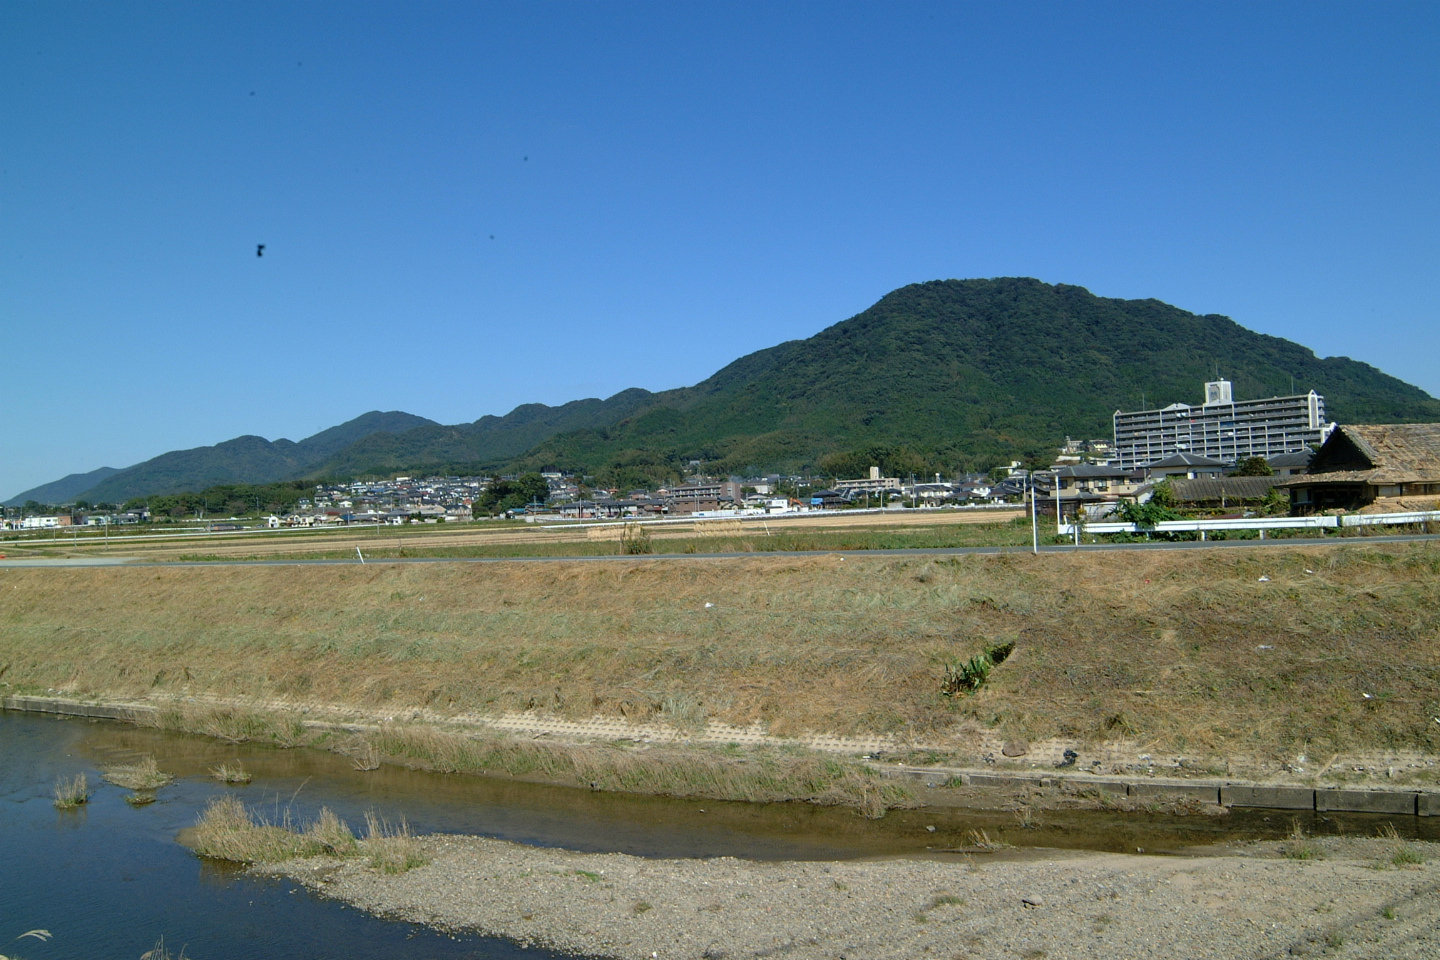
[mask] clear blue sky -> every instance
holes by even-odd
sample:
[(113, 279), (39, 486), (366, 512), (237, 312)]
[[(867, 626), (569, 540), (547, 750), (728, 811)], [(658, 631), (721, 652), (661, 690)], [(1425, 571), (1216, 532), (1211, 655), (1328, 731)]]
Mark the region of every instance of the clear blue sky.
[(247, 434), (298, 439), (371, 409), (401, 409), (452, 424), (538, 402), (691, 384), (753, 349), (813, 334), (911, 281), (1014, 275), (1082, 285), (1103, 296), (1157, 299), (1365, 361), (1440, 395), (1440, 4), (934, 3), (82, 3), (2, 1), (0, 5), (0, 430), (0, 497), (72, 473)]

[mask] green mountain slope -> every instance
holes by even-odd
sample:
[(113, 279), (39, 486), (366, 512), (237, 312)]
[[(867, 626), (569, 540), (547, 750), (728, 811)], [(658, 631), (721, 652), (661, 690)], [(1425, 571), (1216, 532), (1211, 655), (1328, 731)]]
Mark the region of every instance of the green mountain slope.
[(408, 430), (425, 425), (438, 426), (432, 421), (406, 413), (373, 411), (296, 443), (283, 438), (272, 442), (257, 436), (243, 436), (212, 446), (170, 452), (114, 473), (77, 495), (91, 502), (121, 502), (135, 497), (200, 490), (220, 484), (243, 483), (269, 483), (305, 475), (336, 452), (374, 434)]
[(4, 502), (3, 506), (19, 506), (31, 500), (44, 504), (57, 504), (71, 502), (81, 493), (120, 471), (116, 468), (102, 467), (89, 472), (72, 474), (58, 480), (47, 483), (25, 491)]
[(522, 458), (521, 466), (571, 466), (615, 472), (675, 469), (690, 458), (713, 461), (718, 470), (808, 466), (835, 452), (870, 447), (908, 447), (933, 466), (991, 466), (996, 459), (1018, 454), (1042, 455), (1065, 436), (1108, 437), (1113, 411), (1177, 402), (1200, 402), (1203, 381), (1213, 379), (1216, 365), (1243, 399), (1315, 390), (1325, 396), (1330, 416), (1342, 422), (1440, 421), (1440, 401), (1368, 365), (1344, 358), (1318, 358), (1304, 346), (1247, 330), (1224, 316), (1198, 316), (1158, 301), (1098, 298), (1083, 288), (1020, 278), (926, 282), (897, 290), (864, 312), (802, 341), (792, 341), (742, 358), (695, 387), (657, 395), (651, 406), (611, 427), (555, 436)]
[(900, 472), (984, 468), (1011, 457), (1046, 457), (1063, 437), (1110, 437), (1112, 412), (1201, 400), (1202, 383), (1219, 374), (1233, 381), (1237, 398), (1248, 399), (1316, 390), (1325, 397), (1330, 418), (1348, 423), (1440, 421), (1440, 401), (1366, 364), (1341, 357), (1319, 358), (1300, 344), (1251, 332), (1225, 317), (1196, 315), (1158, 301), (1100, 298), (1079, 286), (1053, 285), (1026, 278), (921, 282), (893, 291), (869, 309), (814, 335), (744, 356), (693, 387), (658, 393), (637, 389), (553, 407), (533, 403), (467, 424), (445, 426), (409, 414), (373, 412), (297, 443), (243, 437), (212, 447), (170, 453), (106, 477), (78, 495), (93, 502), (239, 483), (410, 471), (572, 469), (624, 484), (677, 476), (692, 459), (717, 472), (743, 472), (878, 463)]
[(503, 417), (485, 416), (470, 424), (447, 426), (431, 424), (401, 433), (373, 434), (338, 452), (313, 471), (316, 475), (347, 476), (420, 468), (440, 469), (447, 466), (495, 464), (515, 458), (555, 434), (614, 424), (652, 401), (655, 395), (634, 387), (606, 399), (584, 399), (553, 407), (538, 403), (522, 405)]

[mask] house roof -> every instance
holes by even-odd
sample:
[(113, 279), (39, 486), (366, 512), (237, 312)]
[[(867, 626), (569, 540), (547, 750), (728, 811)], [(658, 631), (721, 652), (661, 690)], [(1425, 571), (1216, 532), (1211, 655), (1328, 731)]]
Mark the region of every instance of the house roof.
[(1187, 466), (1200, 467), (1223, 468), (1227, 466), (1224, 462), (1200, 455), (1186, 452), (1181, 452), (1164, 459), (1148, 464), (1145, 469), (1150, 470), (1158, 468), (1165, 468)]
[(1184, 502), (1263, 500), (1271, 489), (1280, 484), (1284, 478), (1269, 476), (1234, 477), (1183, 479), (1172, 479), (1170, 484), (1177, 500)]
[(1291, 478), (1286, 485), (1312, 485), (1318, 483), (1355, 483), (1388, 484), (1422, 482), (1440, 482), (1440, 423), (1415, 424), (1347, 425), (1338, 426), (1313, 458), (1306, 474)]
[(1053, 472), (1059, 477), (1072, 478), (1103, 478), (1128, 477), (1128, 471), (1115, 467), (1085, 464), (1070, 466), (1063, 466), (1055, 468)]
[(1284, 469), (1298, 467), (1303, 468), (1308, 466), (1314, 455), (1314, 451), (1308, 449), (1300, 452), (1282, 454), (1268, 458), (1267, 462), (1272, 469)]

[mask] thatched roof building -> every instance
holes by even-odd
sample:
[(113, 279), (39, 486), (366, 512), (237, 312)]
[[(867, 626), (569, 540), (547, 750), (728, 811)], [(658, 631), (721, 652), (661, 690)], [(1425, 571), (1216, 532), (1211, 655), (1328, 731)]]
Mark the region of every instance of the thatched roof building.
[(1306, 473), (1286, 480), (1283, 485), (1290, 490), (1292, 513), (1312, 513), (1327, 509), (1356, 509), (1383, 499), (1440, 496), (1440, 423), (1338, 426), (1313, 458)]

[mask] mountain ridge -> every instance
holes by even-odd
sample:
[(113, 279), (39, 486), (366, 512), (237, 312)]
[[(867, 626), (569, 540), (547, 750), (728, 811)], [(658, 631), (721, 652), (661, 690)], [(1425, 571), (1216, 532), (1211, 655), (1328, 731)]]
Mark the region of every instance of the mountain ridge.
[[(1246, 329), (1226, 316), (1193, 314), (1155, 299), (1100, 298), (1083, 287), (1022, 277), (918, 282), (888, 293), (868, 309), (803, 339), (786, 341), (738, 358), (696, 385), (655, 393), (638, 388), (555, 406), (523, 404), (507, 414), (449, 426), (407, 414), (368, 414), (287, 448), (281, 440), (261, 452), (251, 437), (165, 455), (104, 479), (81, 494), (92, 502), (147, 478), (132, 471), (150, 464), (149, 478), (175, 486), (185, 468), (198, 476), (202, 460), (226, 461), (224, 483), (417, 471), (576, 469), (620, 485), (639, 485), (680, 475), (689, 461), (702, 460), (717, 472), (812, 468), (846, 452), (912, 471), (985, 467), (1010, 456), (1040, 457), (1064, 436), (1109, 436), (1112, 412), (1179, 401), (1198, 403), (1202, 382), (1212, 379), (1216, 363), (1242, 398), (1285, 395), (1313, 388), (1326, 397), (1327, 413), (1338, 422), (1440, 421), (1440, 400), (1361, 362), (1342, 357), (1320, 358), (1303, 345)], [(232, 476), (246, 452), (273, 465), (264, 478)], [(368, 417), (395, 416), (380, 430), (375, 422), (341, 430)], [(324, 457), (312, 442), (328, 435)]]

